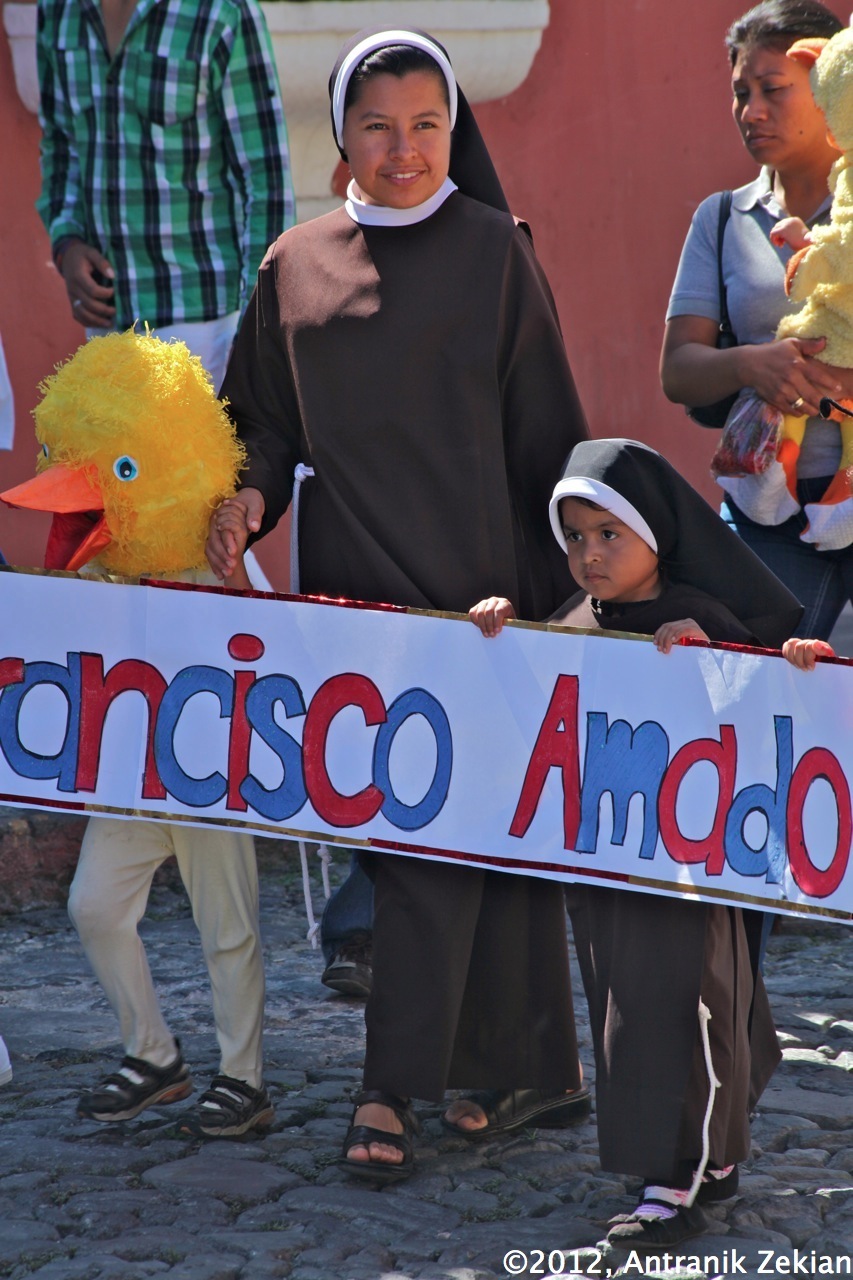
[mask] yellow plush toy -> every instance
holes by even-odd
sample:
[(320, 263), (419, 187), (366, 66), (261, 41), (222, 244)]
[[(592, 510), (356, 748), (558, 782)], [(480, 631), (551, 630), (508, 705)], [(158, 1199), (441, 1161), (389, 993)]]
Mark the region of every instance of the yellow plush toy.
[(170, 342), (132, 331), (93, 338), (41, 385), (43, 398), (35, 411), (36, 435), (42, 449), (34, 479), (0, 494), (7, 504), (55, 513), (45, 557), (45, 568), (77, 570), (96, 557), (107, 571), (124, 576), (165, 575), (202, 566), (210, 512), (225, 498), (233, 495), (239, 471), (245, 460), (244, 450), (202, 364), (181, 342)]
[[(816, 358), (834, 366), (853, 369), (853, 29), (848, 28), (827, 40), (801, 40), (792, 45), (787, 56), (811, 67), (810, 80), (814, 97), (826, 120), (830, 141), (841, 153), (829, 174), (833, 203), (830, 224), (815, 228), (804, 237), (808, 242), (790, 259), (787, 270), (788, 296), (801, 305), (778, 324), (777, 337), (826, 338), (826, 347)], [(833, 408), (831, 417), (840, 423), (842, 452), (839, 468), (821, 501), (804, 507), (810, 524), (801, 536), (803, 541), (815, 543), (823, 550), (839, 549), (853, 543), (853, 418)], [(785, 416), (778, 456), (786, 474), (787, 488), (796, 505), (796, 465), (807, 419)], [(843, 408), (853, 409), (853, 402), (844, 401)]]

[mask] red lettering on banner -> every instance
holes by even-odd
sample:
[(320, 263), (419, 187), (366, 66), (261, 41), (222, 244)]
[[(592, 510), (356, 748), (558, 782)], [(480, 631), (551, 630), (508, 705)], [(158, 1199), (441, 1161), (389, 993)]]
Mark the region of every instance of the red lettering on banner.
[[(804, 893), (817, 898), (824, 898), (836, 891), (842, 882), (848, 865), (853, 827), (850, 792), (842, 767), (834, 755), (826, 748), (812, 748), (802, 756), (795, 769), (790, 786), (787, 809), (788, 856), (791, 873), (798, 886)], [(805, 801), (812, 783), (821, 778), (827, 782), (833, 792), (838, 812), (838, 831), (836, 847), (831, 862), (825, 870), (816, 867), (809, 856), (804, 837), (802, 818)]]
[(559, 675), (530, 759), (518, 803), (509, 831), (510, 835), (520, 838), (526, 834), (537, 809), (543, 788), (551, 768), (559, 768), (562, 774), (563, 796), (564, 846), (568, 850), (575, 847), (580, 817), (580, 776), (577, 728), (578, 696), (578, 676)]
[(264, 655), (265, 647), (260, 638), (251, 634), (237, 633), (231, 637), (228, 643), (228, 654), (237, 661), (257, 662)]
[(336, 827), (352, 827), (362, 825), (376, 816), (384, 800), (383, 792), (372, 783), (354, 795), (346, 796), (334, 789), (326, 768), (326, 743), (332, 719), (347, 706), (356, 706), (362, 710), (366, 725), (371, 726), (386, 721), (386, 708), (379, 690), (371, 680), (362, 675), (348, 673), (332, 677), (318, 689), (311, 702), (305, 719), (302, 742), (304, 778), (311, 803), (320, 818)]
[(17, 658), (5, 658), (0, 661), (0, 689), (12, 684), (22, 683), (24, 679), (24, 660)]
[(248, 690), (256, 680), (256, 671), (237, 671), (234, 676), (234, 706), (230, 722), (228, 756), (228, 783), (227, 806), (231, 810), (246, 811), (248, 807), (240, 792), (240, 786), (249, 773), (249, 759), (251, 736), (251, 728), (246, 713), (245, 703)]
[[(724, 837), (727, 815), (733, 801), (737, 763), (737, 741), (734, 726), (720, 725), (720, 740), (701, 738), (683, 745), (671, 760), (661, 786), (658, 803), (658, 820), (660, 834), (667, 852), (674, 861), (686, 864), (705, 862), (707, 875), (722, 875), (726, 861)], [(716, 770), (718, 777), (718, 798), (711, 831), (706, 837), (695, 839), (685, 837), (677, 826), (676, 807), (679, 788), (689, 770), (700, 761), (708, 761)]]
[(168, 684), (161, 673), (149, 663), (136, 659), (125, 659), (113, 666), (105, 678), (102, 655), (81, 653), (81, 711), (76, 784), (78, 790), (95, 792), (97, 785), (103, 729), (108, 709), (116, 697), (127, 691), (140, 692), (145, 699), (148, 710), (145, 764), (143, 778), (142, 799), (166, 799), (167, 792), (159, 777), (154, 754), (154, 730), (161, 701)]

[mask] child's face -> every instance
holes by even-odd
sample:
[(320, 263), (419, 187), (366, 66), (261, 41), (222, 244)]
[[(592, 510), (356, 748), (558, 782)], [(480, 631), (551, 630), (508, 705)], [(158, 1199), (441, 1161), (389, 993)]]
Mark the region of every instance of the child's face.
[(642, 538), (610, 512), (590, 507), (572, 498), (564, 498), (560, 503), (560, 516), (567, 544), (569, 568), (576, 582), (593, 597), (606, 602), (623, 603), (652, 599), (658, 596), (661, 590), (658, 558)]

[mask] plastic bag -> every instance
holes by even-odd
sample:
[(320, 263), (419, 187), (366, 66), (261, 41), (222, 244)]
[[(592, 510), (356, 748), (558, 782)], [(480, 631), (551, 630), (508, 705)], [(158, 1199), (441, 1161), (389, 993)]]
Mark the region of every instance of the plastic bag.
[(716, 477), (754, 475), (762, 474), (775, 459), (783, 417), (781, 412), (768, 404), (751, 389), (745, 389), (738, 396), (729, 414), (711, 464), (712, 474)]

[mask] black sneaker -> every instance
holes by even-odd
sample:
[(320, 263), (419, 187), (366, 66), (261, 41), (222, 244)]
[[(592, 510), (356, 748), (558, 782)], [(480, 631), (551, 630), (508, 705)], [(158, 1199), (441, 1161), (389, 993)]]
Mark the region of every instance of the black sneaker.
[(192, 1082), (178, 1045), (178, 1055), (175, 1061), (165, 1068), (160, 1068), (146, 1061), (126, 1055), (116, 1072), (104, 1078), (94, 1090), (81, 1096), (77, 1109), (78, 1116), (101, 1122), (114, 1122), (132, 1119), (148, 1106), (170, 1104), (187, 1098), (193, 1091)]
[(329, 988), (339, 993), (366, 999), (370, 995), (372, 983), (372, 946), (370, 936), (360, 935), (343, 944), (334, 956), (322, 974), (321, 982)]
[(255, 1089), (245, 1082), (228, 1076), (219, 1075), (214, 1077), (208, 1090), (201, 1095), (194, 1110), (184, 1117), (180, 1125), (181, 1131), (204, 1137), (215, 1138), (239, 1136), (253, 1129), (267, 1129), (274, 1119), (274, 1111), (266, 1088)]

